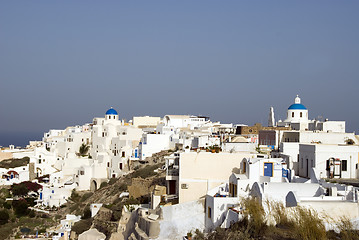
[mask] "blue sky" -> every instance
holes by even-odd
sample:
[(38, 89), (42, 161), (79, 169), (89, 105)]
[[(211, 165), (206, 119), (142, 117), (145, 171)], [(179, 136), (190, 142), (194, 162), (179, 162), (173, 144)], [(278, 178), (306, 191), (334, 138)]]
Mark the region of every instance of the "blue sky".
[(127, 120), (135, 116), (149, 115), (162, 117), (167, 114), (200, 114), (209, 116), (215, 121), (250, 124), (258, 122), (267, 123), (269, 107), (273, 105), (277, 119), (284, 119), (287, 107), (293, 102), (296, 94), (300, 95), (302, 102), (309, 110), (309, 118), (322, 116), (331, 120), (347, 120), (347, 131), (359, 131), (359, 112), (355, 109), (358, 89), (359, 61), (358, 1), (145, 1), (0, 1), (0, 145), (6, 146), (12, 143), (25, 145), (29, 139), (39, 139), (48, 129), (62, 129), (68, 126), (91, 122), (94, 117), (102, 117), (107, 109), (112, 106)]

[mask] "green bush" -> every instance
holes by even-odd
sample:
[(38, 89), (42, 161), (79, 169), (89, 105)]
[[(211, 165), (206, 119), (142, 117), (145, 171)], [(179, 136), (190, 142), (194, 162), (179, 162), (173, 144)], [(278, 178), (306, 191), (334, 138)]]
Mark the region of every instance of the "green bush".
[(112, 211), (112, 221), (119, 221), (122, 215), (122, 210), (125, 205), (126, 205), (127, 208), (129, 208), (129, 205), (138, 204), (141, 202), (137, 199), (135, 199), (132, 197), (128, 199), (126, 199), (122, 198), (118, 200), (116, 200), (113, 204), (105, 206), (107, 208), (111, 209)]
[(195, 232), (195, 237), (194, 235), (193, 240), (205, 240), (205, 236), (204, 233), (203, 233), (198, 229), (196, 229)]
[(113, 185), (115, 183), (117, 183), (115, 182), (119, 179), (115, 178), (111, 178), (109, 181), (109, 185)]
[(91, 218), (89, 219), (84, 219), (77, 222), (72, 226), (71, 230), (75, 232), (78, 235), (89, 229), (90, 229), (90, 228), (92, 224), (92, 220)]
[(15, 196), (23, 196), (27, 195), (29, 191), (26, 187), (25, 185), (19, 184), (13, 184), (12, 187), (12, 194)]
[(10, 198), (11, 196), (9, 189), (5, 188), (1, 188), (0, 191), (0, 197), (6, 199), (6, 198)]
[(79, 208), (79, 204), (77, 203), (73, 205), (70, 207), (70, 212), (73, 212)]
[(6, 209), (11, 209), (11, 204), (9, 204), (9, 203), (5, 201), (3, 204), (3, 207)]
[(77, 193), (75, 189), (73, 189), (71, 194), (70, 199), (71, 200), (75, 202), (79, 202), (81, 198), (79, 194)]
[(44, 212), (41, 216), (41, 218), (47, 219), (48, 217), (49, 219), (49, 215), (45, 213)]
[(36, 205), (35, 199), (36, 200), (35, 198), (25, 198), (25, 199), (29, 205), (30, 206), (32, 207)]
[(14, 208), (15, 212), (15, 213), (18, 217), (27, 215), (29, 213), (28, 204), (25, 199), (22, 199), (18, 200), (14, 200), (12, 203), (12, 207)]
[(84, 212), (82, 218), (83, 219), (87, 219), (91, 218), (91, 211), (89, 207), (86, 207), (84, 210)]
[(30, 163), (30, 159), (29, 157), (25, 157), (21, 159), (12, 159), (2, 160), (0, 163), (0, 168), (6, 168), (6, 169), (19, 167), (21, 166), (25, 166)]
[(36, 216), (35, 211), (31, 210), (29, 213), (29, 215), (28, 215), (30, 218), (34, 218)]
[(12, 194), (15, 196), (23, 196), (27, 195), (29, 191), (33, 191), (36, 192), (43, 187), (40, 184), (34, 183), (30, 181), (25, 181), (18, 184), (13, 184), (11, 187)]
[(89, 198), (93, 195), (93, 192), (87, 192), (89, 193), (85, 193), (81, 198), (81, 202), (83, 202)]
[(0, 211), (0, 225), (6, 224), (8, 221), (10, 216), (9, 215), (8, 211), (5, 209), (1, 210)]
[(127, 191), (127, 185), (125, 183), (121, 183), (119, 186), (119, 191), (124, 192), (122, 191)]
[(152, 165), (148, 165), (143, 168), (139, 169), (132, 173), (132, 178), (140, 177), (145, 179), (146, 178), (153, 176), (155, 176), (157, 173), (154, 172), (155, 169), (157, 169), (163, 165), (164, 164), (158, 163), (160, 164)]

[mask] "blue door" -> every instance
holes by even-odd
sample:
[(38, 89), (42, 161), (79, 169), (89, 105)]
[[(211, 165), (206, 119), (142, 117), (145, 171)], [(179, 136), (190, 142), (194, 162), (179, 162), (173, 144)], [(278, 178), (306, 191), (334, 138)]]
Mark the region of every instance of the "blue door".
[(264, 163), (264, 176), (267, 176), (272, 177), (273, 175), (273, 163)]
[(282, 169), (282, 177), (287, 178), (288, 178), (288, 170), (287, 170), (283, 168)]

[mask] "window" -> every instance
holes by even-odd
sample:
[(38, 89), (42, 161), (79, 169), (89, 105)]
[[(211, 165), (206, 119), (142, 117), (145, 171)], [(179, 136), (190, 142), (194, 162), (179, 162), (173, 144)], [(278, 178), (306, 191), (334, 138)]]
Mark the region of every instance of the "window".
[(211, 207), (208, 207), (208, 218), (211, 218), (211, 214), (212, 216), (211, 211)]
[(119, 163), (119, 169), (122, 170), (122, 163)]
[(347, 160), (343, 160), (341, 161), (342, 171), (347, 171)]
[(41, 164), (41, 159), (40, 160), (39, 158), (38, 163)]
[(107, 166), (108, 167), (110, 167), (110, 163), (108, 161)]
[(122, 157), (125, 157), (125, 152), (123, 150), (122, 155)]
[(300, 113), (300, 117), (302, 118), (302, 114), (303, 115), (301, 111)]
[(292, 117), (294, 117), (294, 112), (292, 112)]

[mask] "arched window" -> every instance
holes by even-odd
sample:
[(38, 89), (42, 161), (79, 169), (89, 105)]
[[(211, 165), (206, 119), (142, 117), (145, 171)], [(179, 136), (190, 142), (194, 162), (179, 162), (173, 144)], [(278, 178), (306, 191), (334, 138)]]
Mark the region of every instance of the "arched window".
[(292, 112), (292, 117), (294, 117), (294, 112)]
[(302, 118), (302, 114), (303, 115), (301, 111), (300, 113), (300, 117)]

